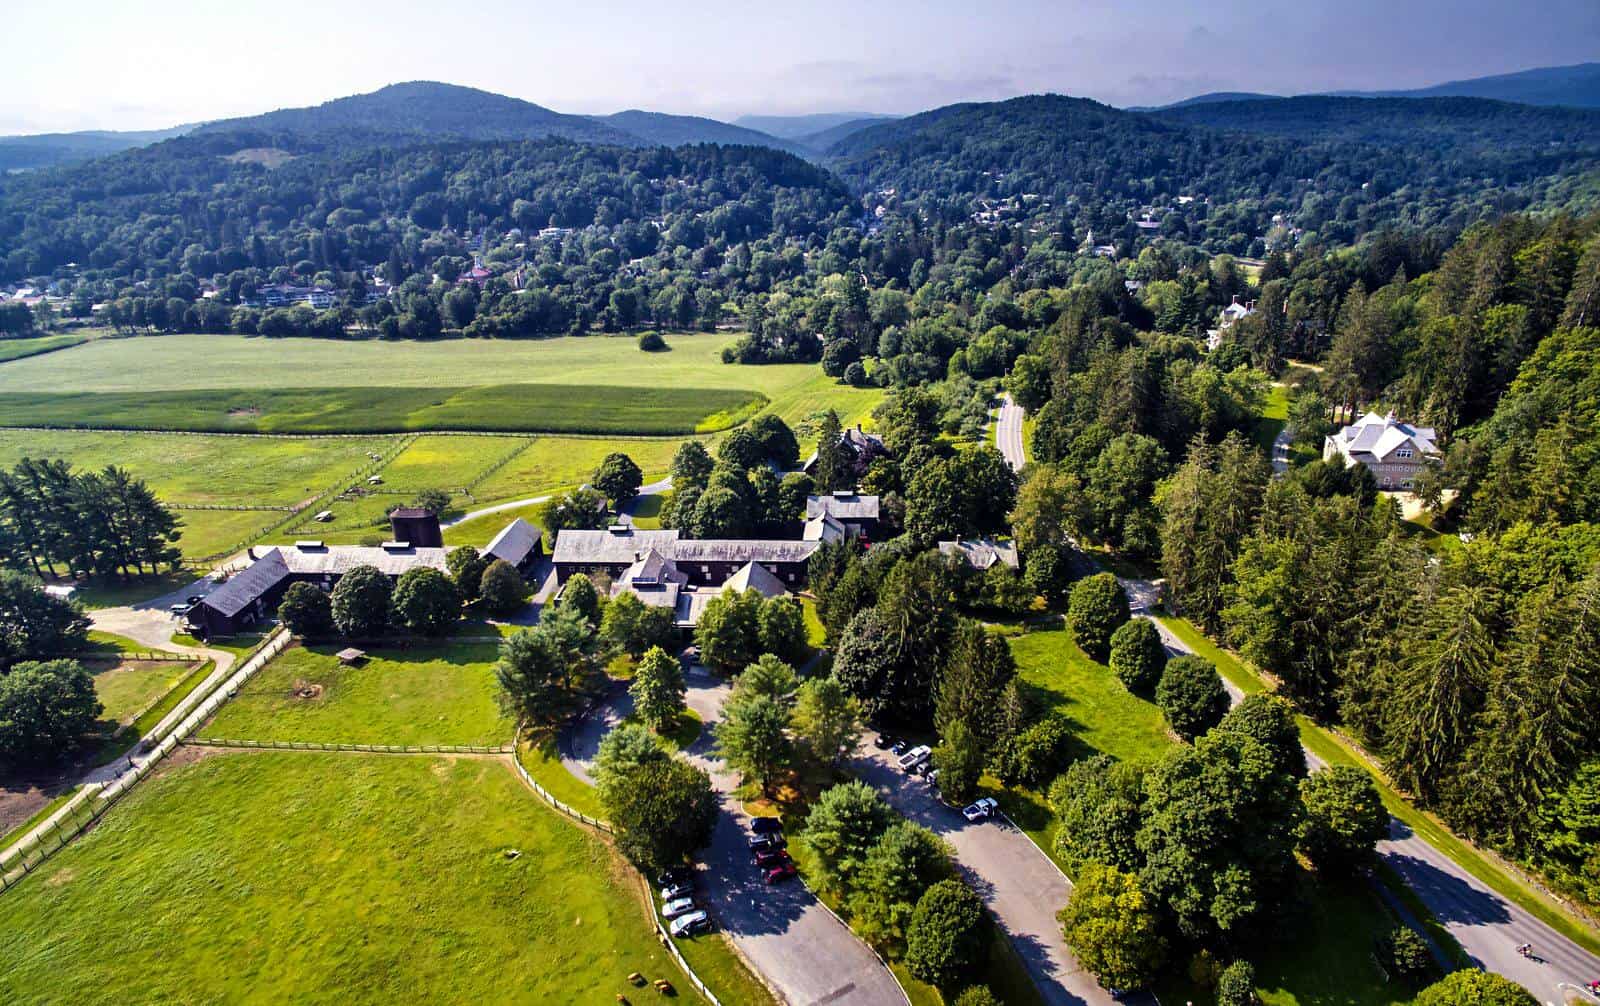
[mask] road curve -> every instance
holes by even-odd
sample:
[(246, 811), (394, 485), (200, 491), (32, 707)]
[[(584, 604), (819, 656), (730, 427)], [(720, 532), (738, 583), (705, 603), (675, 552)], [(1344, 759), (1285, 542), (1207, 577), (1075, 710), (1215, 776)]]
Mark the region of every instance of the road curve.
[[(1420, 900), (1478, 966), (1519, 983), (1544, 1004), (1564, 1001), (1559, 984), (1581, 984), (1600, 979), (1600, 959), (1496, 892), (1399, 820), (1391, 817), (1389, 837), (1377, 845), (1379, 859), (1404, 879)], [(1156, 593), (1147, 582), (1123, 580), (1136, 614), (1147, 617)], [(1170, 653), (1181, 654), (1194, 652), (1157, 620), (1157, 627)], [(1524, 942), (1533, 946), (1533, 957), (1524, 959), (1515, 949)], [(1307, 751), (1313, 768), (1322, 763)], [(1233, 702), (1241, 696), (1230, 686)]]
[(1024, 410), (1015, 402), (1009, 393), (1003, 393), (996, 421), (996, 444), (1001, 453), (1015, 470), (1020, 470), (1026, 462), (1023, 429)]
[[(875, 954), (799, 882), (767, 887), (751, 863), (746, 844), (747, 816), (734, 792), (739, 781), (714, 754), (711, 732), (729, 689), (727, 684), (697, 666), (688, 673), (688, 704), (702, 719), (705, 728), (686, 756), (710, 774), (722, 804), (710, 846), (702, 851), (698, 877), (699, 892), (711, 906), (722, 929), (773, 990), (792, 1006), (889, 1006), (908, 1003), (904, 992)], [(588, 768), (604, 735), (632, 710), (628, 694), (619, 688), (613, 700), (598, 708), (562, 740), (562, 759), (571, 772), (589, 782)]]

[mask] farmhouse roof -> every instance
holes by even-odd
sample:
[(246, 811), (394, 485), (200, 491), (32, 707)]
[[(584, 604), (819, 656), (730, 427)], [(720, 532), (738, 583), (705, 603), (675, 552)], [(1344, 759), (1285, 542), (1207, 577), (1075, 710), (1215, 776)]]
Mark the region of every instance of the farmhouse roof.
[(585, 563), (615, 565), (630, 565), (646, 550), (654, 548), (665, 554), (672, 554), (679, 535), (678, 530), (640, 530), (628, 525), (620, 525), (603, 530), (563, 530), (558, 534), (552, 556), (555, 563)]
[(485, 549), (485, 554), (507, 562), (514, 566), (521, 566), (539, 545), (542, 534), (540, 529), (521, 518), (516, 518), (505, 526), (491, 541)]
[(842, 540), (848, 535), (848, 529), (837, 519), (829, 514), (823, 513), (806, 520), (802, 535), (803, 540), (830, 543)]
[(723, 589), (738, 591), (755, 590), (763, 596), (769, 598), (786, 595), (788, 591), (778, 577), (765, 568), (754, 562), (748, 562), (723, 583)]
[(1415, 427), (1398, 420), (1392, 411), (1385, 416), (1370, 412), (1355, 423), (1340, 429), (1334, 439), (1341, 452), (1350, 457), (1365, 453), (1377, 460), (1386, 457), (1395, 449), (1408, 443), (1416, 450), (1424, 454), (1438, 454), (1435, 429), (1425, 427)]
[(807, 497), (806, 512), (808, 519), (823, 514), (832, 516), (842, 521), (863, 520), (877, 520), (880, 512), (880, 498), (876, 495), (864, 495), (853, 493), (834, 493), (826, 495), (812, 495)]
[(279, 548), (268, 550), (247, 568), (231, 577), (227, 582), (207, 595), (200, 603), (225, 616), (234, 616), (255, 602), (289, 575), (289, 569)]
[(754, 539), (680, 539), (673, 543), (670, 550), (672, 556), (678, 563), (735, 562), (741, 564), (752, 562), (802, 562), (808, 560), (820, 545), (817, 541), (774, 540)]
[(341, 576), (360, 566), (371, 566), (388, 576), (397, 577), (411, 569), (424, 566), (447, 572), (446, 557), (449, 549), (434, 547), (416, 547), (392, 542), (389, 547), (339, 546), (308, 548), (281, 546), (277, 549), (289, 575), (306, 576)]
[(942, 541), (938, 543), (939, 552), (947, 556), (959, 556), (974, 568), (983, 572), (999, 562), (1014, 569), (1019, 566), (1017, 549), (1013, 541), (1006, 540), (984, 539), (965, 539), (953, 541)]
[(431, 512), (423, 508), (417, 507), (398, 507), (388, 512), (389, 516), (404, 519), (419, 519), (433, 516)]

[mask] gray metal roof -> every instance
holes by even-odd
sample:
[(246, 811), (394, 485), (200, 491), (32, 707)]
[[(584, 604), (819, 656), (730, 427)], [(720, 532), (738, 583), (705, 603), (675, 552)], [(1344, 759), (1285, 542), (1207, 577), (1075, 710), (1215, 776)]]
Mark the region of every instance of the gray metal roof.
[(303, 576), (340, 576), (358, 567), (370, 566), (391, 577), (397, 577), (414, 567), (426, 566), (447, 572), (446, 557), (449, 549), (434, 547), (396, 547), (332, 546), (308, 549), (281, 545), (277, 550), (281, 554), (289, 574)]
[(503, 560), (515, 566), (522, 565), (539, 544), (542, 534), (539, 528), (520, 518), (516, 518), (498, 533), (486, 548), (484, 554)]
[(1014, 542), (1008, 540), (973, 539), (969, 540), (943, 541), (936, 543), (940, 553), (949, 556), (959, 556), (976, 569), (987, 570), (998, 562), (1015, 569), (1019, 566), (1018, 554)]
[(844, 521), (869, 519), (876, 520), (880, 512), (880, 503), (878, 495), (838, 494), (814, 495), (807, 497), (806, 512), (808, 518), (826, 514)]
[(225, 583), (208, 594), (200, 604), (228, 617), (237, 615), (275, 587), (290, 574), (280, 549), (274, 548), (266, 552), (246, 569), (234, 575)]
[(558, 534), (552, 556), (555, 563), (630, 565), (646, 550), (654, 548), (671, 557), (680, 533), (676, 530), (640, 530), (624, 524), (621, 530), (564, 530)]
[(778, 577), (762, 566), (754, 562), (750, 562), (738, 570), (723, 583), (723, 589), (737, 591), (755, 590), (764, 597), (771, 598), (788, 594), (788, 590)]
[(752, 562), (804, 562), (821, 546), (817, 541), (742, 539), (679, 539), (665, 550), (677, 563), (710, 562), (735, 562), (741, 564)]

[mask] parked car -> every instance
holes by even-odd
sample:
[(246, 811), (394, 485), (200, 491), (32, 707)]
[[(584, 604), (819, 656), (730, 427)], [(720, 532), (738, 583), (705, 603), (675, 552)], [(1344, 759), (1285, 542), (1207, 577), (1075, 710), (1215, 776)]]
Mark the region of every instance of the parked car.
[(689, 897), (693, 893), (691, 884), (685, 883), (681, 883), (666, 888), (662, 890), (661, 895), (663, 902), (670, 902)]
[(204, 599), (203, 595), (191, 595), (186, 598), (186, 603), (190, 605), (198, 604)]
[(989, 819), (998, 811), (998, 802), (992, 798), (985, 797), (964, 808), (961, 813), (968, 822), (977, 822)]
[(755, 854), (753, 858), (754, 865), (763, 869), (769, 869), (791, 861), (788, 852), (781, 850), (771, 850)]
[(756, 817), (751, 821), (750, 831), (757, 835), (773, 834), (782, 832), (782, 823), (777, 817)]
[(937, 788), (940, 774), (940, 770), (934, 769), (927, 772), (926, 779), (929, 784)]
[(909, 742), (902, 739), (895, 739), (889, 744), (888, 749), (891, 755), (898, 757), (906, 752), (909, 746)]
[(749, 852), (756, 853), (779, 850), (785, 848), (787, 843), (782, 833), (776, 833), (752, 837), (748, 843)]
[(768, 870), (765, 875), (765, 882), (769, 885), (775, 885), (794, 878), (799, 874), (793, 862), (785, 862)]
[(898, 763), (903, 770), (909, 771), (931, 757), (931, 749), (925, 745), (919, 745), (899, 756)]
[(177, 603), (169, 606), (169, 612), (175, 615), (182, 616), (187, 614), (192, 605), (184, 603)]
[(668, 902), (662, 906), (662, 915), (669, 920), (690, 913), (696, 909), (693, 898), (685, 897)]
[(709, 932), (711, 928), (711, 922), (707, 913), (703, 910), (697, 910), (680, 917), (670, 923), (669, 930), (674, 937), (682, 937), (704, 932)]

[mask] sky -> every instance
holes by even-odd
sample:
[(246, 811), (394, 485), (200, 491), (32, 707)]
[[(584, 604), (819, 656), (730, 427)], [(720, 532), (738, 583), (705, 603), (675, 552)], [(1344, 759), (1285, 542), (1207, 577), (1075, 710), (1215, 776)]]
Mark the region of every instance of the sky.
[(630, 108), (716, 117), (841, 111), (907, 114), (958, 101), (991, 100), (1050, 90), (1120, 105), (1159, 104), (1218, 89), (1282, 93), (1423, 86), (1453, 79), (1600, 59), (1600, 2), (1592, 0), (1220, 0), (1198, 3), (1151, 0), (888, 0), (762, 3), (705, 0), (468, 4), (391, 0), (367, 4), (338, 0), (8, 0), (0, 34), (0, 134), (91, 129), (148, 129), (312, 104), (406, 80), (436, 80), (482, 88), (572, 113), (605, 113)]

